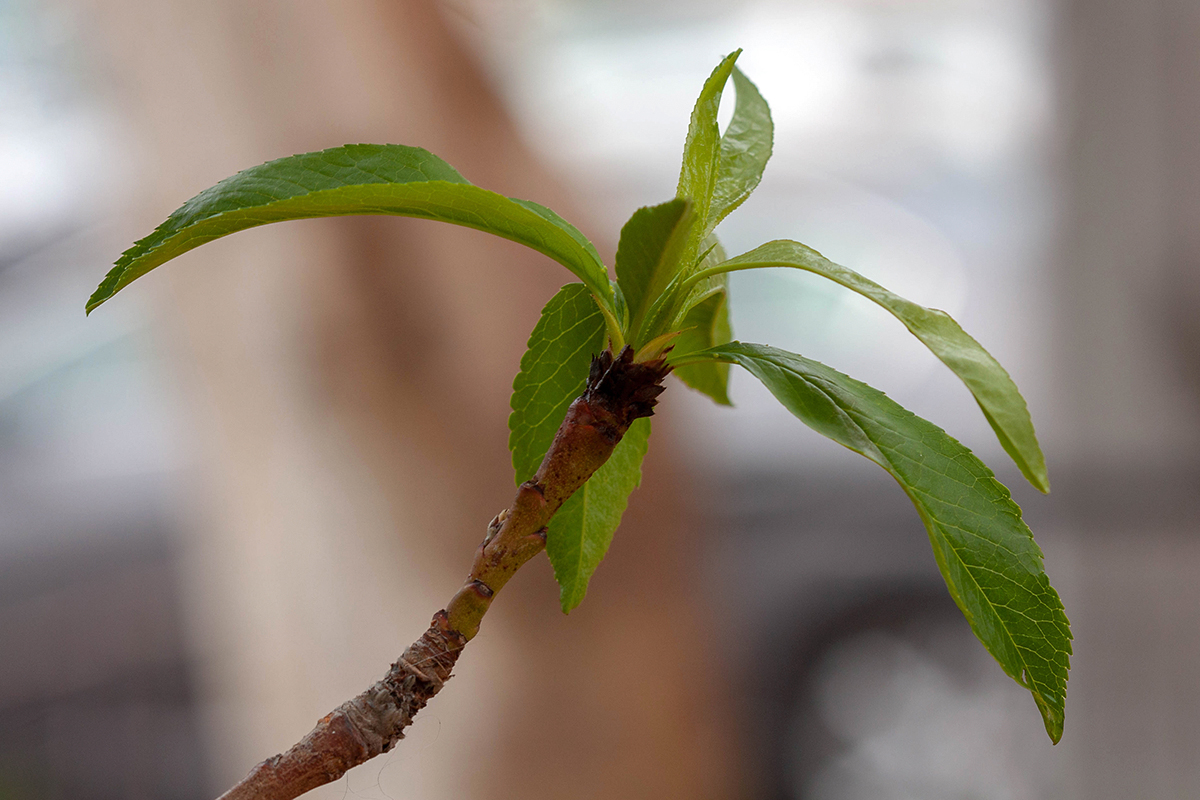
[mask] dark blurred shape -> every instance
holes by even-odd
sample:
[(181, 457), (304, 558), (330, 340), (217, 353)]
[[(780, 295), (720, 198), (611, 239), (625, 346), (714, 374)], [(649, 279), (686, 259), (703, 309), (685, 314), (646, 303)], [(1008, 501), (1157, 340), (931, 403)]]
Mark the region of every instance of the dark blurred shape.
[[(129, 497), (144, 514), (108, 515), (98, 527), (82, 511), (60, 497), (26, 491), (20, 496), (5, 492), (5, 519), (38, 519), (30, 541), (0, 550), (0, 798), (90, 800), (125, 798), (185, 800), (207, 796), (207, 761), (199, 724), (193, 670), (182, 639), (177, 556), (169, 518)], [(77, 528), (82, 520), (90, 528), (82, 538)]]

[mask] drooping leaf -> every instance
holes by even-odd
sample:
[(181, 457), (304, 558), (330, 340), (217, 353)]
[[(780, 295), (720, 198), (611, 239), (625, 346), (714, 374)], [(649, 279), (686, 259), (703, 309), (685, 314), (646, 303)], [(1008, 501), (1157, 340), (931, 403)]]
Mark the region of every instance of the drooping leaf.
[(1009, 492), (969, 450), (933, 424), (905, 410), (881, 392), (821, 364), (772, 347), (735, 342), (707, 351), (713, 357), (739, 364), (758, 377), (789, 411), (815, 430), (878, 463), (896, 479), (914, 503), (928, 531), (935, 557), (950, 593), (981, 641), (1010, 677), (1029, 690), (1041, 712), (1050, 738), (1056, 743), (1062, 735), (1067, 677), (1072, 635), (1060, 600), (1045, 574), (1042, 555)]
[(570, 404), (584, 389), (592, 357), (605, 348), (605, 322), (587, 288), (581, 283), (565, 285), (546, 305), (529, 338), (526, 352), (521, 359), (519, 372), (514, 380), (509, 421), (509, 442), (517, 485), (535, 474)]
[(348, 145), (275, 160), (235, 174), (189, 200), (156, 229), (124, 253), (86, 304), (89, 312), (133, 280), (165, 262), (204, 243), (250, 227), (292, 219), (363, 214), (408, 216), (442, 221), (482, 230), (527, 246), (554, 259), (578, 276), (611, 315), (613, 307), (612, 292), (603, 263), (585, 236), (550, 210), (529, 201), (514, 200), (472, 185), (444, 161), (422, 149), (405, 145)]
[(769, 267), (790, 267), (818, 274), (866, 297), (892, 313), (924, 344), (964, 382), (976, 400), (1003, 447), (1033, 486), (1044, 492), (1050, 491), (1045, 462), (1027, 406), (1016, 385), (1001, 365), (945, 312), (924, 307), (899, 296), (854, 271), (830, 261), (813, 249), (794, 241), (776, 240), (715, 266), (714, 271), (726, 272)]
[(606, 553), (626, 507), (629, 496), (640, 482), (642, 461), (647, 451), (651, 423), (647, 417), (635, 421), (618, 444), (609, 460), (594, 473), (590, 479), (566, 501), (548, 524), (547, 551), (557, 580), (561, 587), (560, 600), (563, 611), (567, 614), (583, 600), (591, 577)]
[(675, 199), (659, 205), (638, 209), (622, 228), (615, 263), (617, 278), (630, 318), (631, 341), (635, 347), (643, 342), (638, 340), (637, 334), (648, 306), (663, 290), (677, 274), (680, 264), (679, 259), (690, 222), (689, 203), (683, 199)]
[(740, 205), (758, 185), (772, 152), (773, 140), (773, 124), (768, 105), (751, 81), (736, 66), (731, 73), (736, 91), (736, 105), (730, 124), (721, 139), (717, 181), (708, 217), (704, 226), (705, 234), (711, 232), (721, 220)]

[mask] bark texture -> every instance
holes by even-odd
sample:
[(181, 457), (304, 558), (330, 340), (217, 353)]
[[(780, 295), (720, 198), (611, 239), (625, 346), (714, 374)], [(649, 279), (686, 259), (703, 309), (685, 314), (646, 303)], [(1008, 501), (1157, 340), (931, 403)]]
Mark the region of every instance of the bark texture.
[(594, 358), (584, 393), (572, 403), (537, 473), (519, 487), (512, 504), (493, 519), (477, 552), (468, 579), (443, 610), (436, 613), (428, 630), (394, 663), (383, 679), (319, 720), (315, 728), (288, 751), (262, 762), (218, 800), (288, 800), (341, 777), (351, 768), (391, 749), (403, 736), (414, 717), (447, 682), (461, 650), (476, 633), (495, 595), (522, 565), (545, 548), (547, 524), (559, 507), (605, 463), (634, 420), (651, 415), (669, 368), (662, 359), (638, 364), (627, 346), (616, 357), (609, 350)]

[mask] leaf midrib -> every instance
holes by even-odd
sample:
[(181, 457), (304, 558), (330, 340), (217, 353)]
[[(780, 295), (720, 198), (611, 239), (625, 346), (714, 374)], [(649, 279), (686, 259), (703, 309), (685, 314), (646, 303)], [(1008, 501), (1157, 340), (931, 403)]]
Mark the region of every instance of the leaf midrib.
[[(164, 230), (164, 226), (174, 221), (170, 218), (146, 238), (152, 238), (161, 231), (167, 234), (164, 239), (147, 245), (137, 243), (122, 255), (114, 266), (120, 269), (111, 292), (102, 299), (108, 299), (123, 287), (126, 276), (136, 267), (142, 269), (135, 278), (183, 253), (170, 254), (173, 245), (204, 236), (203, 229), (225, 219), (253, 218), (256, 213), (272, 212), (291, 204), (301, 205), (307, 202), (317, 202), (330, 196), (355, 190), (418, 193), (422, 187), (434, 188), (455, 187), (461, 190), (478, 192), (485, 196), (513, 204), (521, 213), (528, 214), (551, 226), (554, 237), (569, 243), (566, 249), (579, 251), (566, 263), (559, 259), (559, 254), (551, 252), (550, 239), (540, 231), (533, 235), (503, 235), (487, 229), (484, 223), (474, 224), (468, 219), (453, 221), (456, 225), (499, 236), (529, 247), (575, 272), (574, 265), (582, 261), (606, 271), (569, 232), (513, 199), (467, 182), (440, 180), (397, 182), (377, 181), (311, 190), (284, 198), (277, 198), (261, 203), (225, 210), (175, 224), (183, 226)], [(291, 219), (326, 217), (330, 216), (397, 215), (385, 208), (358, 203), (344, 213), (324, 211), (308, 216), (297, 215)], [(437, 213), (414, 207), (406, 210), (402, 216), (437, 221), (444, 221)], [(457, 207), (452, 202), (425, 199), (425, 206), (453, 210)], [(590, 277), (576, 273), (594, 295), (603, 288), (592, 285)], [(163, 250), (167, 252), (167, 258), (157, 260)], [(330, 201), (332, 207), (340, 204)]]

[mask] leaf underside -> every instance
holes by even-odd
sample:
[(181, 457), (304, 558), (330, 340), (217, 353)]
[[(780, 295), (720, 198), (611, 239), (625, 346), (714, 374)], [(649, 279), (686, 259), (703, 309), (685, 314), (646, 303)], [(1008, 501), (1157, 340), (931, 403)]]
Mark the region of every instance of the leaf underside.
[(1060, 600), (1044, 572), (1042, 553), (1008, 491), (969, 450), (933, 424), (904, 409), (881, 392), (821, 364), (772, 347), (734, 342), (708, 351), (709, 356), (739, 364), (758, 377), (786, 408), (816, 431), (878, 463), (894, 477), (912, 500), (928, 531), (935, 557), (950, 593), (982, 643), (1013, 679), (1030, 691), (1041, 713), (1050, 738), (1056, 743), (1062, 735), (1067, 677), (1072, 635)]
[(202, 244), (250, 227), (286, 220), (345, 215), (398, 215), (436, 220), (481, 230), (525, 245), (552, 258), (574, 273), (609, 310), (613, 309), (612, 292), (602, 261), (586, 237), (551, 210), (529, 201), (510, 199), (470, 184), (446, 162), (420, 148), (397, 145), (355, 144), (279, 159), (239, 172), (189, 200), (148, 236), (135, 243), (119, 259), (87, 303), (89, 313), (130, 282), (163, 263)]
[(749, 268), (784, 267), (799, 269), (823, 276), (873, 301), (893, 314), (925, 345), (964, 382), (976, 400), (1003, 447), (1032, 485), (1044, 492), (1050, 491), (1045, 462), (1026, 403), (1015, 383), (1001, 365), (945, 312), (924, 307), (897, 295), (854, 271), (828, 260), (818, 252), (800, 243), (787, 240), (776, 240), (724, 262), (720, 267), (732, 271)]

